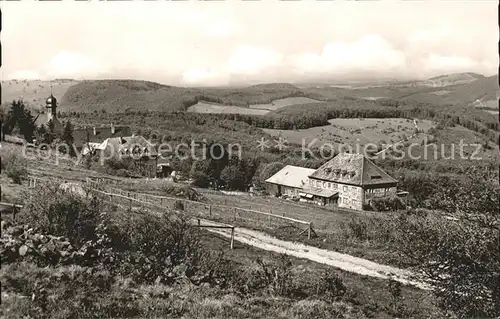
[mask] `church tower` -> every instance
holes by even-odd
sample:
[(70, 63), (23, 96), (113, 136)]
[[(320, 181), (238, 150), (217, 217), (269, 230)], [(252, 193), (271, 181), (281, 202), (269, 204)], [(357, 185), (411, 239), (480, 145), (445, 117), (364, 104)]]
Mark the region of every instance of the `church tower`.
[(46, 118), (46, 124), (43, 124), (50, 128), (50, 122), (52, 122), (53, 126), (53, 132), (57, 134), (61, 133), (63, 129), (63, 126), (57, 117), (57, 106), (58, 108), (57, 99), (53, 96), (52, 92), (49, 97), (46, 100), (46, 107), (48, 110)]
[(57, 118), (57, 99), (52, 94), (47, 98), (46, 103), (46, 108), (49, 109), (50, 109), (50, 112), (48, 114), (47, 119), (48, 121), (53, 120), (54, 122)]

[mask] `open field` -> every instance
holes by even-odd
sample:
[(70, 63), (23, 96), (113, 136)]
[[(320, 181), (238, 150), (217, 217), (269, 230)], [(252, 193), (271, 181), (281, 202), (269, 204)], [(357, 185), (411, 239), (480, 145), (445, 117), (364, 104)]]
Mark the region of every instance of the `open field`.
[[(295, 143), (302, 144), (302, 140), (307, 145), (315, 139), (320, 143), (344, 144), (353, 145), (357, 144), (364, 145), (371, 143), (377, 144), (381, 142), (389, 143), (399, 141), (412, 135), (415, 128), (413, 121), (401, 118), (384, 118), (378, 119), (372, 118), (368, 119), (358, 118), (334, 119), (328, 121), (330, 125), (297, 130), (286, 130), (264, 129), (265, 132), (276, 137), (281, 136), (291, 143)], [(418, 127), (425, 132), (436, 125), (432, 121), (424, 120), (418, 120)], [(421, 136), (409, 142), (421, 142), (422, 136)]]
[(222, 114), (226, 113), (233, 114), (240, 114), (261, 115), (266, 115), (269, 111), (265, 109), (251, 108), (241, 107), (237, 106), (223, 105), (211, 103), (203, 102), (198, 102), (196, 105), (190, 106), (187, 110), (188, 112), (199, 113), (207, 113)]
[(270, 103), (264, 104), (252, 104), (247, 107), (243, 107), (231, 105), (223, 105), (214, 103), (210, 103), (201, 101), (187, 109), (188, 112), (201, 113), (212, 113), (216, 114), (227, 113), (240, 114), (263, 115), (267, 114), (270, 111), (289, 106), (294, 105), (300, 104), (317, 103), (321, 103), (321, 101), (316, 100), (304, 97), (289, 97), (291, 98), (277, 99)]
[(251, 105), (248, 107), (255, 109), (275, 110), (280, 108), (298, 104), (320, 103), (322, 102), (320, 101), (305, 97), (289, 97), (291, 98), (279, 99), (267, 104), (259, 104)]

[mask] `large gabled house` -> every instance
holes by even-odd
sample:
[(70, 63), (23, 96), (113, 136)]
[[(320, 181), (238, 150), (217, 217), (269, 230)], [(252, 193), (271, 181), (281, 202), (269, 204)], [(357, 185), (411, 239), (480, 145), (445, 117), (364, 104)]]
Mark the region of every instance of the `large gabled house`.
[(75, 146), (85, 154), (92, 150), (98, 145), (104, 142), (106, 139), (110, 138), (125, 137), (133, 135), (129, 126), (115, 126), (112, 124), (109, 126), (92, 127), (78, 128), (73, 130), (73, 138)]
[[(294, 188), (293, 196), (297, 196), (304, 200), (314, 201), (322, 205), (336, 204), (340, 207), (358, 210), (363, 210), (363, 206), (369, 204), (375, 198), (395, 196), (397, 192), (397, 181), (385, 172), (362, 154), (341, 153), (336, 156), (316, 170), (312, 170), (290, 166), (286, 167), (267, 180), (268, 188), (271, 192), (277, 195), (290, 194)], [(285, 181), (295, 180), (294, 176), (300, 176), (301, 183), (289, 183)], [(284, 180), (283, 175), (291, 175)]]

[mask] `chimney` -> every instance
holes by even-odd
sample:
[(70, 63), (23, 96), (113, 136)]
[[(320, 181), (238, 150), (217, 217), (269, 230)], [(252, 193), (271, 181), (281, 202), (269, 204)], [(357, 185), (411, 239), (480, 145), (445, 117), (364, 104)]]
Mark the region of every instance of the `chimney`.
[(111, 125), (111, 134), (114, 135), (115, 133), (115, 128), (112, 122)]
[(93, 130), (93, 134), (95, 137), (96, 133), (96, 128), (94, 125)]

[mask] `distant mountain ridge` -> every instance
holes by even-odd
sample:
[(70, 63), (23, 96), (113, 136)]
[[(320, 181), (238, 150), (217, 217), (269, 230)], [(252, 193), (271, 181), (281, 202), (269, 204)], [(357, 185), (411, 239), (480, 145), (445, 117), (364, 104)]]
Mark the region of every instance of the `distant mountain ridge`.
[(121, 112), (128, 110), (174, 111), (185, 110), (199, 101), (247, 107), (252, 104), (264, 104), (287, 97), (307, 97), (319, 100), (328, 101), (346, 97), (361, 98), (381, 98), (413, 100), (439, 104), (462, 104), (474, 107), (490, 105), (499, 97), (498, 75), (487, 77), (480, 74), (467, 72), (442, 75), (421, 81), (410, 81), (397, 83), (382, 81), (362, 84), (360, 81), (349, 86), (319, 86), (295, 85), (288, 83), (274, 83), (258, 84), (245, 87), (208, 88), (177, 87), (149, 81), (133, 80), (90, 80), (78, 81), (70, 79), (60, 79), (49, 81), (10, 80), (2, 82), (2, 104), (21, 98), (35, 108), (43, 108), (45, 99), (52, 91), (60, 101), (61, 111), (77, 111), (90, 112), (94, 111)]

